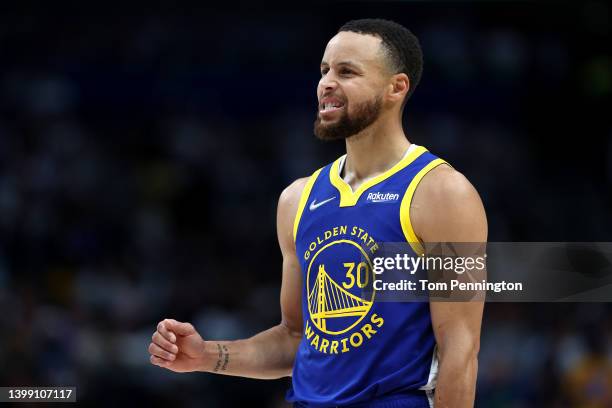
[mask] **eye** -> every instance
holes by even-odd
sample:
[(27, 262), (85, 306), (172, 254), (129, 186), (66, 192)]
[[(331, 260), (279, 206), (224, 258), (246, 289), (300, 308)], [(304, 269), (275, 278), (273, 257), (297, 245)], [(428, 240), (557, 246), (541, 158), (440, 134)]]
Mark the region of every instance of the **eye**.
[(354, 71), (353, 71), (349, 69), (342, 69), (340, 73), (341, 75), (345, 76), (349, 76), (354, 74)]
[(322, 68), (321, 71), (321, 75), (324, 76), (329, 70), (329, 68)]

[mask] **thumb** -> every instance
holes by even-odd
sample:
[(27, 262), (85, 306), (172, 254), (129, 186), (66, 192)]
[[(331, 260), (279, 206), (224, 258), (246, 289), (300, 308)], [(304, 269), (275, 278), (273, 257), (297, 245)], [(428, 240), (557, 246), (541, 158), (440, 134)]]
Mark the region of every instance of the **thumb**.
[(167, 329), (179, 335), (186, 336), (191, 335), (196, 333), (196, 331), (192, 324), (188, 323), (179, 322), (172, 319), (168, 319), (166, 324)]

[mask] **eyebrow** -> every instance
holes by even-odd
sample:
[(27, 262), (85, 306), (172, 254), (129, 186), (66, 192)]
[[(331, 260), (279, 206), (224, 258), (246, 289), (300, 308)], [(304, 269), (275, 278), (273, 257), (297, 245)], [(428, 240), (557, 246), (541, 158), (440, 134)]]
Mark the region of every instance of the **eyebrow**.
[[(342, 66), (348, 66), (353, 67), (358, 69), (362, 69), (362, 66), (359, 64), (350, 60), (344, 60), (346, 61), (341, 61), (337, 63), (337, 65)], [(321, 66), (329, 66), (329, 65), (326, 61), (322, 61), (321, 64)]]

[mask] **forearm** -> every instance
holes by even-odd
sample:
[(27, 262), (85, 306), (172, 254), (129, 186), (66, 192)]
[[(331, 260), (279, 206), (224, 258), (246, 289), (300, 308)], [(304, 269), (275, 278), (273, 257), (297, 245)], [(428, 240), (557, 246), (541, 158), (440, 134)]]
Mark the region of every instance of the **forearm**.
[(233, 341), (205, 341), (206, 356), (203, 361), (200, 371), (236, 376), (263, 379), (273, 379), (291, 376), (295, 356), (301, 337), (301, 332), (291, 331), (287, 326), (280, 324), (258, 334), (248, 339)]
[(470, 408), (474, 406), (475, 393), (478, 365), (477, 355), (474, 353), (466, 352), (449, 355), (441, 355), (439, 373), (435, 393), (434, 408)]

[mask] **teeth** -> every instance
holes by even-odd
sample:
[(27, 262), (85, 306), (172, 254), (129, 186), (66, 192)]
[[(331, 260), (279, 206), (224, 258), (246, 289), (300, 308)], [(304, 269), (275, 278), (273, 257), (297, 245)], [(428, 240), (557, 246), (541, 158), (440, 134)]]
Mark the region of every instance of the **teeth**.
[(324, 110), (328, 110), (334, 108), (335, 108), (338, 106), (333, 103), (325, 103), (324, 106)]

